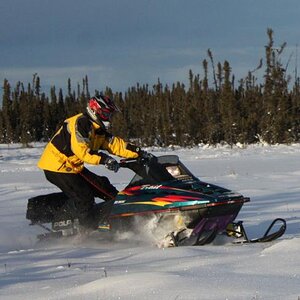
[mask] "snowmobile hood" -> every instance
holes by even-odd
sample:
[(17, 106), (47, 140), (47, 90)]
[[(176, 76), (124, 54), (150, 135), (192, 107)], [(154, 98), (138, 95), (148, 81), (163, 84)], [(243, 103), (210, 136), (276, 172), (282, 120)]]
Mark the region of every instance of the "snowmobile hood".
[[(156, 161), (146, 165), (129, 164), (129, 167), (137, 173), (127, 187), (117, 195), (112, 215), (129, 215), (161, 212), (175, 210), (180, 210), (199, 209), (211, 206), (224, 205), (235, 203), (243, 204), (244, 202), (249, 201), (240, 194), (232, 192), (230, 190), (214, 185), (203, 182), (197, 178), (180, 162), (177, 156), (172, 155), (168, 156), (158, 157)], [(169, 173), (170, 168), (173, 173)]]

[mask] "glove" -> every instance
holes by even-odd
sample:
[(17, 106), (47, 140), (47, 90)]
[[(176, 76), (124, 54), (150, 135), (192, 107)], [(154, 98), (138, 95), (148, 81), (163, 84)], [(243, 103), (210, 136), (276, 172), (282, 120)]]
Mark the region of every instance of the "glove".
[(147, 152), (148, 151), (140, 150), (139, 153), (139, 158), (149, 161), (150, 160), (154, 157), (152, 154)]
[(119, 170), (120, 166), (118, 162), (112, 157), (108, 155), (104, 154), (106, 153), (101, 153), (101, 157), (100, 164), (103, 164), (107, 169), (115, 172), (115, 173)]
[(138, 146), (128, 143), (126, 147), (126, 149), (130, 150), (130, 151), (138, 153), (139, 156), (138, 157), (139, 159), (149, 161), (155, 156), (143, 150)]

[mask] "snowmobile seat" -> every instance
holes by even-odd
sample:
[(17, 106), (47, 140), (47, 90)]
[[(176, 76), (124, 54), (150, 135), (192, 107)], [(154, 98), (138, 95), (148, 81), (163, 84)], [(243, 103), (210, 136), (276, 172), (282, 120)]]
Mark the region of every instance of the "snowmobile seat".
[(26, 218), (32, 222), (32, 224), (39, 223), (49, 223), (54, 222), (57, 218), (59, 214), (60, 219), (68, 218), (70, 216), (62, 216), (61, 212), (64, 205), (66, 203), (67, 197), (64, 193), (60, 192), (45, 195), (41, 195), (28, 199), (27, 207)]

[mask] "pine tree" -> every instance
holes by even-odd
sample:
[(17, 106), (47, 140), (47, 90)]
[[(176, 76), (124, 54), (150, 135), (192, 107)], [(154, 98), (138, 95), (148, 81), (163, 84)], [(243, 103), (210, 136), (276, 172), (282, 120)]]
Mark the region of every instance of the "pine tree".
[(4, 79), (3, 89), (2, 108), (3, 128), (4, 126), (2, 140), (6, 143), (11, 143), (14, 141), (13, 136), (13, 130), (11, 122), (12, 122), (13, 115), (12, 106), (11, 93), (11, 89), (10, 84), (9, 84), (7, 79)]
[(5, 142), (4, 137), (5, 133), (4, 126), (4, 119), (3, 112), (4, 111), (0, 110), (0, 143), (4, 143)]
[(20, 142), (21, 132), (21, 127), (20, 122), (21, 124), (20, 111), (20, 97), (23, 92), (24, 94), (24, 87), (22, 83), (18, 82), (17, 82), (16, 86), (12, 94), (12, 109), (14, 117), (12, 119), (11, 117), (12, 126), (14, 134), (14, 142)]
[[(204, 72), (203, 77), (189, 69), (188, 75), (188, 85), (187, 89), (181, 82), (163, 86), (159, 79), (157, 83), (150, 88), (147, 84), (142, 86), (138, 83), (133, 87), (129, 88), (125, 94), (114, 92), (107, 86), (104, 93), (113, 98), (122, 111), (113, 118), (111, 130), (115, 134), (142, 145), (174, 145), (189, 146), (201, 143), (215, 144), (224, 141), (232, 145), (237, 142), (248, 143), (254, 143), (261, 139), (271, 143), (288, 143), (300, 140), (300, 82), (295, 69), (295, 83), (291, 85), (290, 78), (282, 62), (282, 55), (286, 46), (285, 42), (278, 48), (274, 47), (273, 31), (268, 28), (268, 42), (265, 48), (265, 71), (263, 84), (257, 84), (258, 80), (253, 74), (262, 64), (239, 81), (239, 85), (235, 89), (235, 78), (228, 61), (222, 63), (215, 63), (212, 52), (208, 50), (208, 60), (203, 60), (202, 64)], [(87, 75), (82, 80), (82, 87), (78, 82), (76, 91), (72, 89), (71, 80), (68, 79), (66, 97), (60, 88), (57, 95), (54, 85), (50, 90), (50, 98), (42, 92), (40, 79), (38, 75), (34, 73), (32, 82), (24, 89), (24, 84), (19, 81), (13, 89), (6, 79), (3, 84), (3, 99), (0, 111), (0, 143), (22, 142), (25, 146), (31, 141), (48, 140), (61, 125), (65, 118), (85, 110), (86, 104), (90, 97)], [(211, 76), (213, 85), (208, 84)], [(212, 71), (210, 76), (208, 62)]]
[[(235, 144), (237, 141), (237, 132), (239, 124), (239, 110), (237, 106), (237, 102), (235, 98), (234, 92), (232, 89), (232, 84), (230, 80), (231, 73), (231, 69), (229, 63), (225, 60), (223, 69), (224, 73), (224, 83), (219, 81), (221, 87), (220, 96), (220, 110), (222, 121), (223, 134), (224, 140), (231, 145)], [(218, 76), (221, 77), (222, 75)]]
[(262, 136), (264, 140), (270, 143), (276, 143), (285, 141), (290, 138), (288, 132), (290, 125), (287, 117), (287, 113), (289, 109), (288, 92), (287, 94), (288, 82), (285, 71), (280, 60), (280, 56), (286, 46), (285, 42), (279, 49), (274, 48), (273, 33), (273, 29), (268, 29), (267, 31), (269, 42), (266, 48), (266, 64), (265, 79), (263, 99), (263, 104), (264, 116), (261, 124), (262, 132)]

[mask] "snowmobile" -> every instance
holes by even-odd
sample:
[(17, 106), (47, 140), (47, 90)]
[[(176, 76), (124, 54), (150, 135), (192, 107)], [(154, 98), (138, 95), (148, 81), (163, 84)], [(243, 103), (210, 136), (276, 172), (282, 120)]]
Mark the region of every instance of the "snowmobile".
[[(186, 166), (182, 163), (177, 155), (165, 155), (160, 157), (152, 156), (148, 159), (126, 159), (120, 161), (121, 167), (131, 169), (135, 174), (127, 186), (116, 196), (108, 218), (108, 222), (99, 222), (98, 231), (106, 230), (113, 234), (123, 232), (129, 232), (142, 234), (150, 230), (155, 239), (158, 246), (163, 247), (191, 245), (204, 245), (213, 242), (218, 235), (224, 234), (236, 238), (236, 242), (241, 243), (267, 242), (278, 238), (283, 235), (286, 229), (286, 221), (280, 218), (274, 220), (261, 238), (249, 239), (242, 221), (236, 222), (236, 218), (243, 205), (251, 200), (250, 198), (222, 187), (205, 182), (194, 176)], [(32, 225), (38, 225), (49, 231), (39, 237), (72, 235), (80, 232), (80, 226), (75, 217), (69, 217), (62, 221), (56, 221), (53, 212), (59, 210), (63, 205), (66, 199), (65, 195), (61, 192), (61, 201), (57, 202), (57, 193), (35, 197), (28, 200), (27, 213), (26, 217), (30, 220)], [(52, 228), (47, 227), (46, 223), (52, 223)]]

